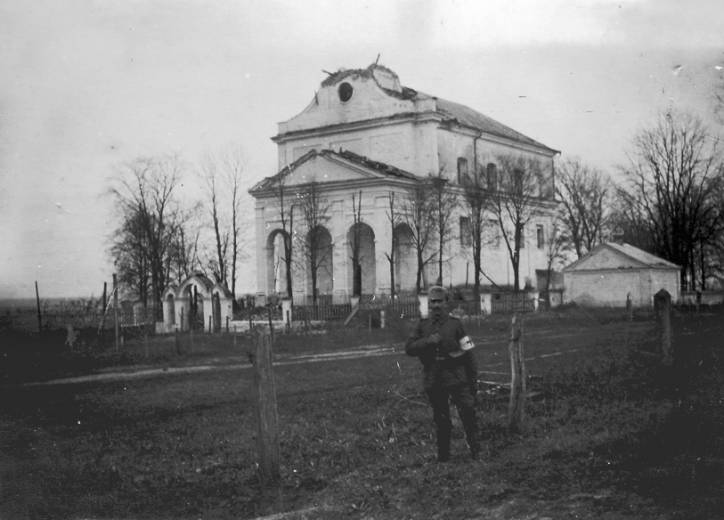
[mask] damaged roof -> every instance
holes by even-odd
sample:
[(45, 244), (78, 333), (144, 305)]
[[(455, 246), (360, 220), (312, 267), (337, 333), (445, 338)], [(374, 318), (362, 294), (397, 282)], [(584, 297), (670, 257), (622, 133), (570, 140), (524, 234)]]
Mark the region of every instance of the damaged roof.
[(401, 91), (387, 88), (381, 85), (375, 76), (374, 71), (378, 69), (399, 79), (396, 73), (387, 67), (373, 63), (366, 68), (356, 69), (341, 69), (334, 73), (329, 73), (328, 77), (322, 81), (322, 87), (332, 86), (350, 77), (359, 77), (374, 80), (380, 89), (390, 96), (411, 101), (426, 99), (434, 99), (436, 103), (436, 113), (440, 115), (445, 123), (458, 125), (477, 130), (484, 133), (501, 137), (525, 144), (543, 148), (552, 152), (559, 153), (559, 151), (551, 148), (495, 120), (467, 106), (434, 96), (423, 93), (409, 87), (401, 86)]
[(462, 104), (456, 103), (440, 98), (436, 98), (437, 112), (442, 115), (445, 121), (456, 123), (462, 126), (469, 127), (490, 134), (538, 147), (542, 147), (554, 152), (558, 152), (535, 140), (493, 119)]
[(313, 149), (308, 152), (272, 176), (264, 178), (252, 187), (248, 192), (252, 193), (271, 188), (275, 182), (289, 174), (302, 164), (316, 157), (336, 157), (341, 158), (349, 162), (377, 172), (387, 176), (411, 180), (417, 180), (420, 178), (412, 173), (382, 162), (373, 160), (365, 156), (360, 155), (348, 150), (340, 149), (337, 151), (330, 149), (317, 150)]

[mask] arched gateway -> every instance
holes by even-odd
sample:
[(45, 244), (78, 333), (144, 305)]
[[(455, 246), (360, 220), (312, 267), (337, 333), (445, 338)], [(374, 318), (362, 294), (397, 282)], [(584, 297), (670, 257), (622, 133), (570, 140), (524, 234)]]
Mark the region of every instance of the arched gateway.
[(185, 280), (178, 286), (172, 285), (165, 292), (163, 302), (164, 332), (195, 330), (202, 330), (218, 332), (232, 317), (232, 297), (230, 293), (223, 285), (213, 282), (201, 273), (194, 273)]

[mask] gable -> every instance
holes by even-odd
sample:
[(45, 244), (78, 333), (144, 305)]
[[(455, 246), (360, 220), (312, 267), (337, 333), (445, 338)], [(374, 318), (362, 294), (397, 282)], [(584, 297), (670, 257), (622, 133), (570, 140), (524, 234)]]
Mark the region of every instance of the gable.
[(643, 268), (656, 269), (667, 269), (678, 270), (679, 266), (628, 244), (619, 244), (611, 242), (599, 245), (578, 260), (565, 267), (564, 271), (572, 272), (576, 271), (618, 269), (639, 269)]
[[(316, 92), (312, 100), (302, 112), (285, 122), (279, 124), (279, 135), (291, 132), (392, 116), (415, 111), (415, 101), (402, 95), (390, 95), (398, 91), (387, 88), (394, 82), (389, 78), (375, 75), (373, 70), (361, 69), (332, 76), (323, 82), (320, 90)], [(342, 88), (347, 88), (350, 98), (343, 100)]]
[(353, 167), (326, 154), (324, 155), (315, 153), (313, 157), (308, 160), (302, 162), (291, 170), (284, 178), (284, 186), (296, 186), (315, 182), (320, 183), (347, 182), (357, 180), (375, 178), (374, 174), (362, 168)]
[(395, 180), (414, 181), (419, 178), (411, 173), (382, 162), (372, 160), (349, 151), (324, 150), (320, 151), (312, 150), (272, 177), (265, 178), (248, 191), (254, 196), (260, 195), (265, 191), (272, 190), (279, 186), (280, 179), (282, 179), (285, 187), (304, 185), (314, 182), (322, 184), (347, 184), (362, 181), (380, 182)]

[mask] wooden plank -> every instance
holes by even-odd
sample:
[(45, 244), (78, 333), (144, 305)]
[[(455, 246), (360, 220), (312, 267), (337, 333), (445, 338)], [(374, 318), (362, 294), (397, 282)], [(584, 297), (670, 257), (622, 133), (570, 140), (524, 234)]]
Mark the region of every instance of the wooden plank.
[(254, 358), (254, 381), (258, 430), (257, 435), (257, 444), (258, 448), (260, 477), (263, 484), (270, 484), (278, 481), (280, 473), (280, 459), (278, 419), (275, 385), (272, 363), (272, 338), (270, 332), (262, 331), (257, 336), (256, 350)]

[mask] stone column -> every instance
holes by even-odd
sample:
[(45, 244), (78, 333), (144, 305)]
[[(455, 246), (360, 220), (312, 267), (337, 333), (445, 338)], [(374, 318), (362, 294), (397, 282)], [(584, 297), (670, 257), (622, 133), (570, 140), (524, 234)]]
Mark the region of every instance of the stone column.
[(269, 289), (267, 286), (268, 280), (267, 265), (267, 245), (266, 243), (267, 237), (264, 206), (261, 205), (261, 201), (257, 201), (255, 211), (255, 219), (256, 261), (257, 270), (256, 274), (257, 280), (257, 291), (266, 294)]
[(344, 200), (335, 200), (332, 205), (331, 233), (333, 238), (334, 247), (333, 254), (333, 303), (338, 304), (347, 303), (351, 289), (348, 284), (348, 278), (349, 246), (347, 239), (348, 224), (345, 219), (344, 204)]

